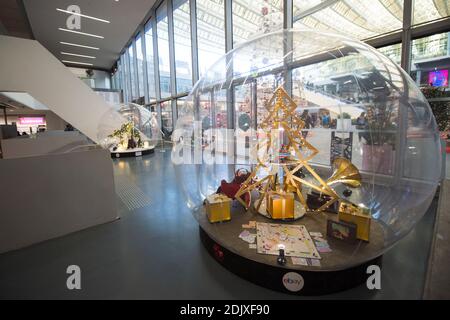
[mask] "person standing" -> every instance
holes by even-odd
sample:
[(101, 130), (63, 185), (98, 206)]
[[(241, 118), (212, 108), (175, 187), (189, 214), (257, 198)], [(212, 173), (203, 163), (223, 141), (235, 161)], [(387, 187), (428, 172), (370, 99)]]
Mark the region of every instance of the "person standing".
[(329, 128), (330, 126), (330, 117), (329, 113), (325, 112), (324, 112), (322, 116), (322, 127), (325, 128)]
[[(363, 111), (357, 119), (356, 122), (356, 128), (359, 130), (364, 130), (366, 126), (367, 122), (366, 115), (365, 111), (364, 113)], [(363, 132), (359, 132), (358, 134), (359, 142), (361, 142), (361, 138), (363, 137)]]
[[(301, 118), (305, 124), (304, 127), (304, 129), (309, 129), (313, 126), (312, 121), (312, 119), (310, 115), (308, 110), (304, 110), (301, 116)], [(302, 131), (302, 134), (303, 138), (306, 138), (308, 134), (308, 131)]]

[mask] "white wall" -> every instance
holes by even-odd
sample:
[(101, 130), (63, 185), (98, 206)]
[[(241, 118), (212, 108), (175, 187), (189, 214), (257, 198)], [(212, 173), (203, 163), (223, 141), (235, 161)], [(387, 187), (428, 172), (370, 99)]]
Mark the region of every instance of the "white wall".
[(21, 248), (26, 246), (117, 219), (116, 198), (114, 187), (113, 170), (109, 151), (100, 149), (86, 151), (13, 159), (6, 159), (0, 160), (0, 194), (3, 195), (0, 213), (0, 253)]
[(2, 152), (2, 158), (5, 159), (19, 158), (42, 155), (68, 152), (78, 147), (88, 145), (89, 143), (85, 136), (75, 131), (70, 132), (62, 131), (49, 131), (47, 132), (38, 134), (36, 138), (21, 138), (21, 137), (10, 139), (0, 140), (0, 144)]

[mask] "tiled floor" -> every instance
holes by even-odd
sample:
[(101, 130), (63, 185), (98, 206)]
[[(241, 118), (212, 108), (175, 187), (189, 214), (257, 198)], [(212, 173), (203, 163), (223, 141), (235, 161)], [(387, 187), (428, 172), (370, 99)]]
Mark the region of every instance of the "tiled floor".
[(436, 218), (435, 235), (434, 241), (430, 255), (430, 258), (427, 275), (424, 298), (427, 299), (450, 299), (450, 273), (448, 268), (450, 264), (450, 247), (449, 243), (450, 221), (450, 180), (445, 180), (441, 186), (441, 194), (438, 207), (438, 214)]
[[(297, 299), (291, 296), (261, 288), (237, 277), (220, 266), (206, 253), (199, 240), (197, 223), (185, 205), (170, 158), (170, 152), (155, 151), (155, 154), (136, 159), (114, 160), (118, 198), (117, 202), (122, 219), (24, 249), (0, 255), (0, 298), (76, 298), (99, 299), (103, 298), (198, 299)], [(370, 292), (364, 285), (345, 292), (320, 298), (388, 299), (403, 298), (419, 299), (422, 295), (436, 208), (435, 200), (426, 214), (413, 231), (402, 240), (391, 250), (385, 254), (382, 276), (382, 290)], [(70, 291), (66, 289), (66, 267), (73, 264), (80, 265), (82, 272), (82, 291)], [(130, 194), (124, 191), (125, 185), (132, 186)]]

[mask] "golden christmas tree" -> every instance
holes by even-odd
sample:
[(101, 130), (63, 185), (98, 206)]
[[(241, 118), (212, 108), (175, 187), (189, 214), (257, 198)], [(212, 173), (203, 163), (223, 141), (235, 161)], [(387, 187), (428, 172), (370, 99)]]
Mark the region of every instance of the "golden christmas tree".
[[(254, 152), (257, 162), (256, 166), (234, 197), (248, 210), (251, 204), (249, 200), (247, 204), (241, 197), (245, 194), (256, 190), (259, 194), (259, 199), (256, 203), (256, 208), (258, 212), (267, 193), (271, 191), (281, 191), (294, 190), (305, 211), (310, 211), (302, 193), (302, 185), (306, 186), (330, 197), (329, 201), (322, 205), (317, 211), (324, 211), (340, 198), (336, 193), (314, 170), (308, 163), (314, 156), (318, 154), (318, 150), (303, 138), (302, 131), (305, 127), (305, 123), (296, 112), (297, 105), (282, 87), (279, 87), (265, 106), (268, 113), (261, 126), (266, 138), (256, 144)], [(278, 161), (277, 156), (280, 150), (280, 134), (282, 140), (287, 141), (285, 148), (289, 155), (282, 161)], [(312, 175), (312, 182), (296, 175), (302, 168)], [(266, 175), (261, 180), (258, 175)]]

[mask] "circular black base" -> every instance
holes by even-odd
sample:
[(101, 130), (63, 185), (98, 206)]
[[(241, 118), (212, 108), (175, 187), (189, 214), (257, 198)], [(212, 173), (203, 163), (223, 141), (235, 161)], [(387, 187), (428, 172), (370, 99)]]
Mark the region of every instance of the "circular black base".
[[(381, 256), (357, 266), (348, 269), (336, 271), (301, 271), (284, 267), (276, 267), (245, 258), (230, 251), (217, 243), (199, 226), (200, 237), (203, 244), (213, 258), (228, 270), (245, 279), (260, 286), (285, 293), (297, 295), (323, 295), (343, 291), (357, 286), (366, 282), (370, 274), (367, 274), (367, 268), (371, 265), (376, 265), (381, 268), (382, 260)], [(290, 291), (285, 286), (292, 288), (299, 291)], [(299, 280), (303, 284), (296, 285)]]
[(111, 157), (114, 158), (136, 157), (138, 157), (149, 154), (154, 153), (154, 148), (147, 148), (149, 149), (145, 149), (137, 151), (132, 151), (134, 150), (118, 152), (111, 151)]

